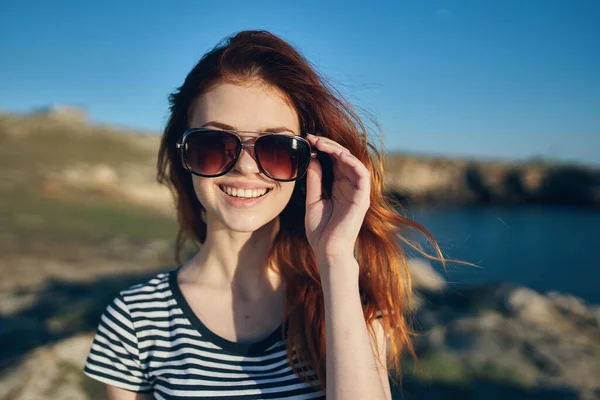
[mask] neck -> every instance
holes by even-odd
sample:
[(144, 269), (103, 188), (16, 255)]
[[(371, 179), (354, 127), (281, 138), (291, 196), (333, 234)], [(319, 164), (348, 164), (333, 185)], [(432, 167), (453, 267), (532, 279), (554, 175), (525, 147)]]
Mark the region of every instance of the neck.
[(266, 289), (275, 290), (281, 286), (281, 279), (278, 273), (268, 266), (268, 258), (274, 239), (279, 230), (279, 220), (275, 219), (254, 232), (234, 232), (216, 224), (209, 220), (207, 226), (207, 239), (190, 263), (194, 280), (213, 286), (228, 287), (246, 296), (250, 299), (260, 297)]

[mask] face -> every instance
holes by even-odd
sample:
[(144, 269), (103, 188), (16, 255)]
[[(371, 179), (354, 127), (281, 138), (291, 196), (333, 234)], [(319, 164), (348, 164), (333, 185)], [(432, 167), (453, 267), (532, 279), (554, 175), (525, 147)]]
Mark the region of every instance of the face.
[[(270, 179), (260, 172), (255, 160), (252, 147), (244, 147), (236, 165), (226, 175), (215, 178), (208, 178), (192, 175), (193, 184), (197, 198), (206, 210), (207, 223), (210, 229), (226, 229), (238, 232), (253, 232), (275, 219), (288, 204), (296, 182), (280, 182)], [(275, 133), (300, 135), (299, 120), (296, 111), (285, 101), (285, 95), (278, 89), (261, 82), (255, 82), (251, 84), (239, 85), (227, 83), (218, 84), (198, 98), (192, 106), (189, 127), (198, 129), (202, 127), (260, 132), (275, 132), (272, 128), (278, 128)], [(239, 133), (243, 141), (252, 141), (260, 135), (252, 133)]]

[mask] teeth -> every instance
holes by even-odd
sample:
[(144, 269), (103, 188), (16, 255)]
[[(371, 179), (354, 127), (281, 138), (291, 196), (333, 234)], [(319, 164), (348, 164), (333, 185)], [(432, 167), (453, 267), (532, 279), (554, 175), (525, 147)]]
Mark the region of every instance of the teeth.
[(221, 190), (227, 194), (231, 196), (243, 198), (253, 198), (260, 197), (266, 194), (267, 189), (245, 189), (220, 186)]

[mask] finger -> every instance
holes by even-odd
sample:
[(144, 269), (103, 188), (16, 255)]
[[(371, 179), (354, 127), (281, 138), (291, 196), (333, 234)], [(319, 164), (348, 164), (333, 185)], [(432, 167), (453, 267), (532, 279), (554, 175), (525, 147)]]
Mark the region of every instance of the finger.
[(360, 177), (356, 174), (352, 174), (352, 172), (343, 169), (339, 170), (340, 165), (345, 163), (341, 160), (347, 155), (357, 160), (362, 164), (350, 151), (350, 150), (331, 139), (321, 136), (316, 136), (311, 134), (307, 134), (307, 138), (312, 145), (322, 152), (330, 155), (333, 162), (334, 171), (334, 175), (340, 178), (345, 178), (350, 180), (354, 180)]
[(311, 144), (321, 151), (330, 155), (334, 164), (334, 178), (348, 180), (353, 186), (360, 190), (370, 191), (370, 174), (365, 165), (346, 148), (338, 143), (328, 138), (308, 134), (307, 138)]
[[(341, 176), (339, 175), (334, 178), (334, 185), (332, 189), (332, 196), (336, 197), (336, 194), (344, 196), (347, 202), (355, 205), (361, 208), (368, 208), (370, 202), (371, 190), (371, 184), (370, 175), (364, 174), (359, 167), (355, 167), (351, 172)], [(351, 167), (347, 167), (349, 170)]]
[(308, 133), (306, 137), (310, 144), (320, 150), (327, 148), (328, 149), (336, 149), (340, 152), (346, 152), (350, 153), (350, 151), (345, 147), (331, 139), (321, 136), (316, 136)]
[(315, 147), (321, 152), (329, 155), (334, 163), (338, 162), (342, 156), (346, 154), (351, 155), (350, 151), (340, 145), (319, 140), (319, 141), (315, 142), (314, 148)]
[(341, 176), (348, 179), (358, 190), (370, 188), (370, 174), (367, 168), (360, 160), (349, 153), (343, 153), (339, 156), (338, 161), (334, 167), (334, 175)]
[(340, 172), (348, 170), (343, 168), (343, 164), (344, 165), (349, 163), (355, 167), (360, 167), (361, 165), (364, 169), (364, 164), (357, 158), (346, 148), (333, 141), (325, 140), (321, 137), (315, 137), (314, 142), (315, 147), (322, 152), (330, 155), (334, 164), (334, 170), (340, 168)]
[(319, 161), (316, 159), (312, 159), (310, 162), (307, 173), (306, 188), (306, 207), (321, 200), (322, 198), (322, 168)]
[(327, 146), (331, 148), (336, 148), (342, 151), (350, 152), (350, 150), (333, 140), (325, 137), (319, 136), (314, 136), (312, 135), (307, 137), (307, 138), (312, 145), (318, 148), (321, 146)]

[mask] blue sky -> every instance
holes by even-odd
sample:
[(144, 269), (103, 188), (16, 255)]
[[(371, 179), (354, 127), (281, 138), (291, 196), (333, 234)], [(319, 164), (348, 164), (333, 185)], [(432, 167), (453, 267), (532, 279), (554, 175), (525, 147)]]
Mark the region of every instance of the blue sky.
[(0, 6), (0, 109), (19, 112), (52, 104), (85, 106), (92, 121), (159, 132), (165, 122), (168, 94), (181, 83), (196, 61), (221, 39), (242, 29), (267, 29), (291, 42), (354, 103), (371, 111), (383, 128), (386, 149), (440, 155), (521, 159), (537, 156), (600, 165), (600, 1), (537, 0), (393, 1), (366, 2), (202, 1), (50, 1), (4, 0)]

